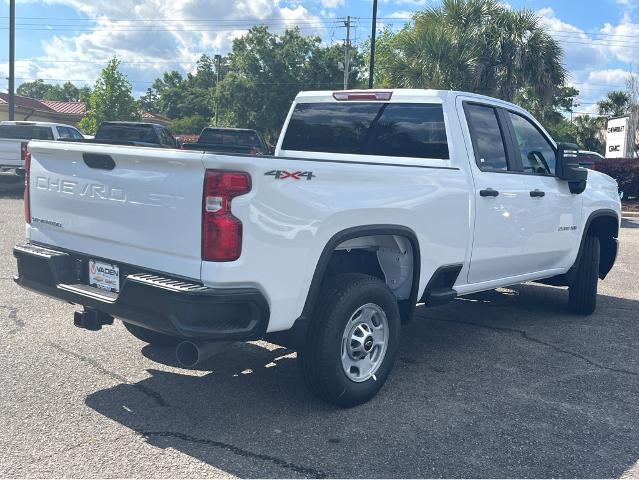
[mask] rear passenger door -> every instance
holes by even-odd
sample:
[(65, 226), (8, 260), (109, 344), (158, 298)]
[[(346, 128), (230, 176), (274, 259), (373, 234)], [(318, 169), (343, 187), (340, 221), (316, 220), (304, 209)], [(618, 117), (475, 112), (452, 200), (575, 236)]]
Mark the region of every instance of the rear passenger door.
[(517, 156), (510, 141), (510, 134), (508, 121), (504, 111), (491, 105), (465, 101), (457, 107), (462, 109), (462, 118), (466, 118), (472, 146), (471, 169), (475, 186), (475, 195), (474, 202), (475, 214), (474, 235), (468, 279), (469, 284), (480, 283), (530, 273), (523, 248), (527, 236), (526, 225), (529, 220), (531, 204), (529, 190), (518, 171)]

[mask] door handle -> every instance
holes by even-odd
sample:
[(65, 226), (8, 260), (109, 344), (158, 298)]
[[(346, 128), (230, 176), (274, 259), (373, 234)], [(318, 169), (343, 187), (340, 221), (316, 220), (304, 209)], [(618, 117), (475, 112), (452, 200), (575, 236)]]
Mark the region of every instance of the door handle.
[(537, 198), (543, 197), (545, 196), (545, 192), (537, 189), (536, 190), (530, 191), (530, 197)]
[(485, 197), (495, 197), (499, 196), (499, 192), (498, 191), (491, 188), (486, 189), (480, 190), (480, 196)]

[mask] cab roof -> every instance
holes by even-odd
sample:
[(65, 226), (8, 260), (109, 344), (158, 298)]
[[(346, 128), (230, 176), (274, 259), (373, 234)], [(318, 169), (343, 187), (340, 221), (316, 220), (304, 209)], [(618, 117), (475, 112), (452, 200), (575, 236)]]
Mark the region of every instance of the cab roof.
[[(453, 101), (459, 96), (463, 96), (479, 102), (485, 102), (502, 106), (509, 109), (522, 111), (521, 107), (503, 100), (475, 93), (450, 90), (420, 89), (371, 89), (369, 90), (304, 91), (299, 93), (295, 99), (296, 103), (315, 103), (349, 101), (376, 101), (370, 98), (362, 99), (358, 99), (356, 95), (377, 94), (381, 94), (380, 97), (384, 97), (390, 94), (390, 100), (383, 98), (377, 100), (382, 101), (402, 103), (432, 103), (441, 104)], [(335, 96), (346, 95), (352, 94), (354, 98), (347, 100), (336, 99)]]

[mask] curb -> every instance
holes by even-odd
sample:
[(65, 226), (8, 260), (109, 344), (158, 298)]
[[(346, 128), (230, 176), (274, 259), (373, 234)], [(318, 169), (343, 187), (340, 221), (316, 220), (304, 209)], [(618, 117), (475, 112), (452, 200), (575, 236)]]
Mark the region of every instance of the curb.
[(625, 218), (639, 218), (639, 212), (622, 212), (622, 217)]

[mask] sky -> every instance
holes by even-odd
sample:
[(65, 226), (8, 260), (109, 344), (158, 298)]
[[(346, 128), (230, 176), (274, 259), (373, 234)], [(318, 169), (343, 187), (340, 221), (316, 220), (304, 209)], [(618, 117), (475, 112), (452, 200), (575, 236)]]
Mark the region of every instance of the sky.
[[(53, 84), (69, 80), (78, 85), (92, 85), (99, 71), (115, 53), (123, 62), (122, 69), (128, 76), (137, 95), (142, 94), (163, 71), (175, 69), (184, 72), (192, 70), (196, 59), (203, 53), (212, 54), (229, 52), (233, 38), (240, 36), (253, 24), (265, 24), (275, 31), (299, 25), (303, 34), (319, 34), (326, 43), (341, 42), (345, 37), (344, 19), (349, 14), (353, 19), (351, 38), (357, 43), (370, 36), (372, 0), (17, 0), (16, 65), (16, 84), (41, 78)], [(639, 71), (639, 0), (507, 0), (512, 8), (527, 8), (536, 11), (544, 24), (564, 48), (564, 62), (570, 74), (569, 83), (580, 90), (578, 112), (593, 113), (596, 101), (613, 89), (623, 89), (628, 70)], [(379, 25), (391, 25), (398, 28), (416, 11), (437, 4), (437, 0), (379, 0), (378, 13)], [(0, 0), (0, 90), (6, 91), (8, 70), (8, 0)]]

